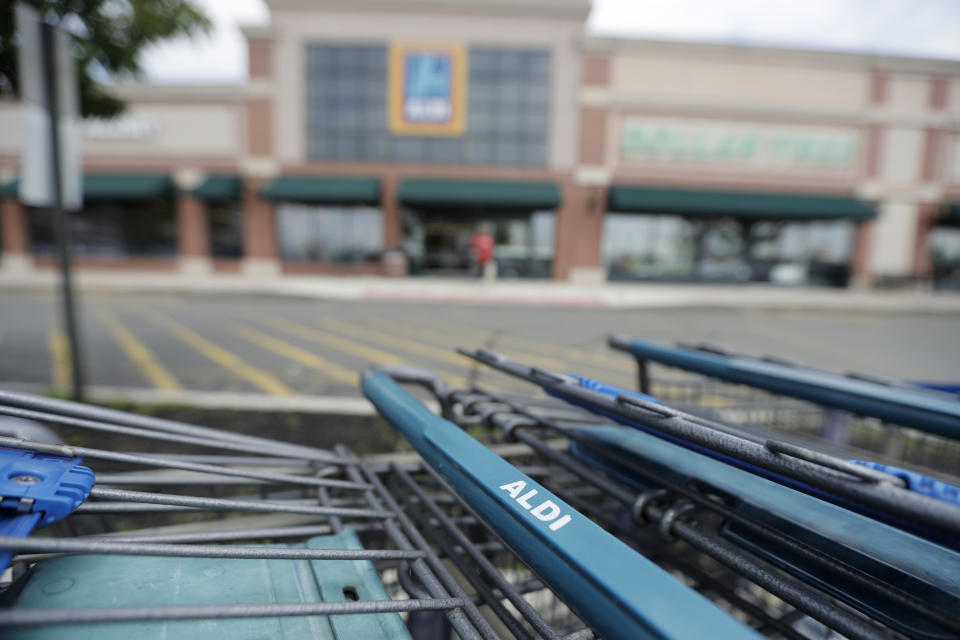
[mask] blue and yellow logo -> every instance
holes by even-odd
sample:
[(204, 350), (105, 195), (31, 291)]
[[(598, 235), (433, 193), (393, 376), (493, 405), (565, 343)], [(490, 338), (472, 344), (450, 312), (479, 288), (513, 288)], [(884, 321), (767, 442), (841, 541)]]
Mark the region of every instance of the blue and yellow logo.
[(466, 54), (462, 45), (447, 43), (394, 43), (390, 49), (389, 128), (392, 133), (402, 135), (422, 135), (455, 136), (464, 133), (466, 120)]

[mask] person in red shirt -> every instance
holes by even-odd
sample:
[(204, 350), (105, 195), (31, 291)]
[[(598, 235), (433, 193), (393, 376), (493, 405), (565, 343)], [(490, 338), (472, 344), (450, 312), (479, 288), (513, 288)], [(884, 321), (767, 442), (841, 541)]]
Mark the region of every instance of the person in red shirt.
[(479, 267), (479, 275), (486, 277), (495, 277), (493, 258), (495, 243), (493, 235), (486, 231), (480, 230), (472, 237), (470, 245), (474, 253), (475, 262)]

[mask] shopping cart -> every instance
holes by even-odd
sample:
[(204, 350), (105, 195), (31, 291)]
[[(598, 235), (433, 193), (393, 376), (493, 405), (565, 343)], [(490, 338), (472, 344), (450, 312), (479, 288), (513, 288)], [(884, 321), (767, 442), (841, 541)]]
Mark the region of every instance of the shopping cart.
[(883, 462), (932, 474), (954, 483), (960, 473), (960, 401), (952, 390), (956, 385), (944, 383), (909, 383), (856, 372), (841, 374), (816, 369), (775, 357), (751, 357), (712, 345), (700, 344), (671, 346), (623, 336), (612, 336), (609, 345), (637, 359), (638, 388), (693, 413), (732, 424), (751, 425), (803, 443), (815, 443), (817, 447), (850, 458)]
[[(959, 507), (912, 491), (896, 477), (774, 437), (743, 422), (733, 426), (678, 410), (673, 397), (656, 398), (529, 366), (480, 349), (465, 355), (533, 385), (527, 396), (448, 386), (431, 372), (395, 366), (372, 369), (363, 376), (364, 393), (416, 452), (359, 458), (341, 446), (328, 450), (17, 393), (0, 391), (0, 414), (52, 425), (68, 443), (75, 433), (110, 434), (144, 444), (140, 450), (120, 451), (2, 437), (0, 447), (57, 461), (81, 477), (92, 466), (97, 482), (47, 529), (0, 537), (0, 548), (12, 551), (0, 616), (3, 638), (118, 637), (346, 638), (560, 638), (896, 637), (951, 638), (960, 635)], [(33, 484), (2, 484), (12, 515), (25, 516), (59, 487), (42, 478)], [(418, 397), (418, 387), (436, 399), (439, 416)]]

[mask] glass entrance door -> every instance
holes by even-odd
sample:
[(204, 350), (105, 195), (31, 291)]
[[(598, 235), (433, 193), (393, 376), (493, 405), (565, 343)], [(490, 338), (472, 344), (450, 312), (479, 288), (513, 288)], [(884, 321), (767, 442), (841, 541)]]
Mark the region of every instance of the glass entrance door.
[(474, 276), (480, 273), (470, 244), (476, 234), (483, 232), (492, 234), (495, 241), (494, 258), (497, 263), (499, 278), (551, 277), (554, 248), (554, 215), (552, 211), (505, 214), (499, 212), (466, 216), (461, 212), (433, 211), (406, 211), (404, 215), (404, 249), (410, 260), (411, 275), (450, 276)]

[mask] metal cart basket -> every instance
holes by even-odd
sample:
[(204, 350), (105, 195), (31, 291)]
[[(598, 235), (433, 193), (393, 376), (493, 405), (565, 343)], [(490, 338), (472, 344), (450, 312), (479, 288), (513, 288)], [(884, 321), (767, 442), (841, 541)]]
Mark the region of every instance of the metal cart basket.
[[(0, 415), (41, 423), (57, 431), (29, 428), (0, 440), (10, 469), (2, 486), (6, 511), (0, 547), (10, 553), (0, 604), (0, 626), (4, 638), (130, 637), (331, 638), (700, 638), (751, 637), (950, 638), (960, 635), (960, 507), (949, 500), (949, 485), (930, 478), (925, 493), (888, 467), (874, 468), (848, 460), (896, 462), (948, 479), (957, 467), (908, 457), (910, 433), (951, 441), (910, 426), (900, 457), (865, 445), (857, 417), (847, 417), (845, 442), (828, 431), (831, 407), (689, 375), (662, 379), (647, 369), (643, 394), (560, 372), (545, 371), (481, 349), (463, 354), (532, 385), (526, 396), (449, 386), (430, 372), (398, 366), (376, 367), (363, 374), (363, 392), (414, 451), (360, 458), (341, 446), (329, 450), (1, 390)], [(121, 450), (72, 445), (76, 434), (110, 434), (142, 445)], [(30, 533), (43, 518), (49, 526)]]

